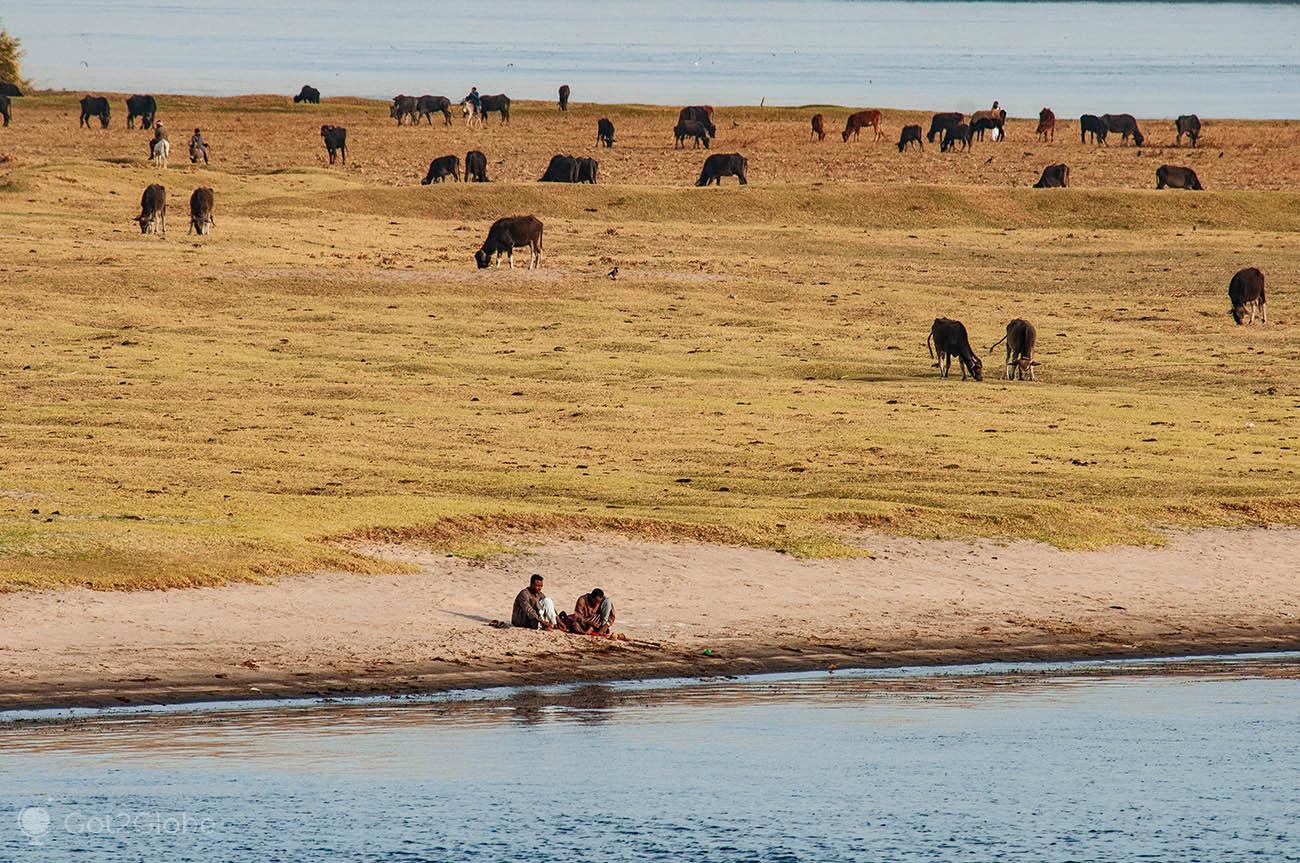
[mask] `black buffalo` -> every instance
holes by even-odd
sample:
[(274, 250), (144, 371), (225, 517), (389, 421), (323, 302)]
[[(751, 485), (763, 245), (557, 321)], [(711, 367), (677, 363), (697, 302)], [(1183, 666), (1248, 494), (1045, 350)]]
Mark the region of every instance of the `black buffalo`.
[(1129, 114), (1104, 114), (1100, 119), (1110, 133), (1120, 133), (1122, 143), (1127, 143), (1131, 136), (1136, 146), (1144, 145), (1144, 137), (1139, 129), (1135, 118)]
[(937, 318), (934, 322), (926, 344), (932, 358), (936, 358), (941, 378), (948, 378), (952, 357), (958, 357), (963, 381), (967, 380), (967, 371), (977, 382), (983, 380), (982, 362), (972, 349), (966, 329), (960, 321), (944, 318)]
[(308, 85), (303, 85), (299, 93), (293, 97), (294, 104), (303, 103), (319, 104), (321, 100), (320, 92), (315, 88)]
[(11, 97), (21, 97), (24, 95), (21, 89), (16, 85), (10, 82), (0, 80), (0, 95)]
[(909, 144), (915, 143), (919, 149), (923, 150), (921, 126), (913, 124), (905, 126), (901, 129), (900, 138), (898, 144), (898, 149), (901, 154)]
[(161, 232), (165, 237), (166, 231), (166, 190), (161, 184), (151, 184), (143, 192), (141, 202), (141, 214), (134, 219), (139, 223), (142, 234), (159, 233), (159, 223), (161, 223)]
[(446, 176), (450, 176), (459, 183), (460, 179), (460, 159), (455, 155), (446, 155), (432, 160), (427, 173), (422, 181), (422, 185), (428, 185), (435, 181), (442, 182)]
[(611, 121), (606, 118), (601, 118), (598, 122), (597, 138), (598, 144), (602, 143), (608, 148), (612, 148), (614, 142), (615, 128)]
[(970, 127), (964, 123), (959, 123), (948, 127), (945, 131), (941, 144), (941, 152), (947, 152), (955, 149), (959, 142), (964, 150), (968, 150), (970, 146)]
[(1068, 188), (1070, 169), (1065, 163), (1050, 164), (1044, 169), (1038, 182), (1034, 184), (1034, 188)]
[(487, 174), (487, 160), (485, 154), (477, 150), (472, 150), (466, 153), (464, 164), (466, 182), (489, 182)]
[(329, 156), (329, 162), (332, 166), (336, 160), (336, 153), (342, 156), (342, 165), (346, 165), (347, 147), (346, 143), (347, 135), (347, 128), (328, 125), (322, 125), (320, 133)]
[(730, 154), (715, 154), (708, 157), (704, 162), (701, 174), (695, 185), (699, 187), (708, 186), (711, 182), (721, 186), (721, 178), (727, 176), (737, 176), (740, 185), (747, 185), (747, 159), (737, 152)]
[(1176, 128), (1177, 134), (1176, 145), (1181, 147), (1181, 141), (1184, 135), (1189, 136), (1191, 147), (1196, 147), (1199, 137), (1201, 129), (1201, 122), (1198, 116), (1194, 115), (1181, 115), (1176, 120)]
[(442, 96), (434, 96), (425, 94), (419, 97), (416, 103), (416, 110), (421, 118), (425, 119), (429, 125), (432, 125), (432, 114), (441, 113), (444, 118), (444, 125), (452, 125), (451, 103), (448, 97)]
[(1085, 114), (1080, 116), (1080, 128), (1081, 144), (1087, 143), (1087, 135), (1092, 134), (1094, 143), (1105, 144), (1108, 130), (1101, 118), (1096, 115)]
[(503, 124), (509, 124), (510, 118), (510, 109), (511, 101), (509, 97), (504, 94), (486, 95), (480, 97), (480, 113), (485, 123), (489, 114), (494, 111), (499, 112)]
[(576, 165), (576, 182), (593, 184), (597, 184), (599, 162), (593, 158), (587, 157), (580, 157), (575, 159)]
[(933, 115), (930, 127), (926, 137), (928, 142), (934, 143), (938, 135), (941, 142), (949, 129), (964, 122), (964, 115), (960, 112), (941, 112)]
[(680, 110), (678, 119), (678, 123), (685, 121), (694, 121), (703, 123), (712, 126), (712, 116), (713, 110), (711, 106), (688, 106)]
[(110, 120), (110, 107), (109, 100), (105, 97), (91, 96), (87, 95), (80, 100), (81, 112), (79, 125), (87, 128), (91, 125), (90, 121), (92, 117), (99, 117), (102, 128), (108, 128)]
[(540, 182), (554, 182), (573, 183), (577, 182), (577, 175), (578, 169), (577, 160), (572, 156), (558, 154), (552, 157)]
[(137, 94), (126, 98), (127, 116), (127, 128), (134, 128), (136, 118), (140, 117), (142, 129), (152, 127), (157, 111), (157, 104), (155, 98), (151, 95), (143, 95)]
[(194, 190), (190, 199), (190, 232), (194, 232), (200, 235), (205, 235), (214, 225), (213, 215), (214, 205), (214, 194), (212, 189), (207, 187), (201, 187)]
[(400, 95), (393, 97), (390, 109), (390, 117), (394, 118), (399, 126), (403, 125), (403, 120), (409, 116), (413, 124), (418, 124), (418, 116), (417, 112), (418, 98), (413, 96)]
[(976, 138), (980, 141), (984, 141), (984, 132), (988, 130), (998, 130), (998, 140), (1005, 140), (1005, 123), (1007, 112), (1003, 109), (979, 111), (972, 115), (969, 125), (969, 133), (968, 138)]
[(569, 85), (565, 84), (560, 86), (558, 93), (559, 99), (559, 110), (563, 111), (567, 111), (571, 91)]
[(694, 138), (693, 148), (698, 148), (701, 142), (706, 149), (710, 147), (710, 141), (716, 131), (712, 124), (693, 120), (684, 120), (678, 122), (674, 129), (675, 147), (684, 146), (685, 138)]
[(1256, 309), (1262, 316), (1263, 323), (1267, 323), (1264, 277), (1261, 271), (1256, 268), (1247, 268), (1236, 273), (1231, 280), (1228, 291), (1232, 306), (1231, 313), (1237, 325), (1241, 325), (1248, 310), (1251, 324), (1255, 321)]
[(498, 266), (500, 257), (503, 252), (507, 255), (509, 265), (513, 269), (513, 249), (517, 247), (529, 247), (531, 251), (529, 270), (540, 266), (543, 248), (543, 223), (532, 215), (501, 218), (494, 222), (485, 241), (475, 257), (478, 268), (483, 269), (491, 266), (494, 255)]
[(1156, 170), (1157, 184), (1157, 189), (1172, 188), (1190, 190), (1204, 190), (1195, 172), (1191, 168), (1168, 165), (1162, 165)]
[(8, 95), (0, 94), (0, 115), (3, 115), (3, 126), (8, 127), (11, 121), (11, 100)]

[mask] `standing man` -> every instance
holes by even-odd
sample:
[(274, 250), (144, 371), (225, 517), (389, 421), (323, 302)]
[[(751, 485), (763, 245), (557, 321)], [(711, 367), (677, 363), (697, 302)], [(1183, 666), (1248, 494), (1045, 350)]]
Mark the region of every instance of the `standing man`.
[(555, 627), (556, 617), (553, 604), (542, 592), (544, 580), (540, 574), (532, 574), (528, 587), (519, 592), (514, 603), (511, 619), (511, 626), (523, 628), (550, 630)]

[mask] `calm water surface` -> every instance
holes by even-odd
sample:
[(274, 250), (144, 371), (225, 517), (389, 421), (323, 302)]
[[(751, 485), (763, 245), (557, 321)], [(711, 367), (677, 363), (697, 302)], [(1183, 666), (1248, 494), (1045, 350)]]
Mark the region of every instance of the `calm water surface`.
[(25, 68), (40, 84), (51, 87), (207, 94), (292, 93), (308, 81), (325, 93), (388, 98), (398, 91), (463, 96), (471, 87), (529, 98), (553, 98), (559, 83), (570, 83), (576, 101), (743, 104), (835, 104), (973, 110), (999, 98), (1015, 115), (1030, 116), (1047, 103), (1063, 116), (1112, 111), (1159, 117), (1194, 111), (1204, 116), (1295, 117), (1300, 109), (1300, 6), (1294, 3), (890, 2), (831, 0), (659, 0), (653, 4), (628, 0), (496, 0), (488, 7), (407, 0), (361, 3), (350, 0), (202, 0), (45, 0), (3, 4), (0, 16), (29, 49)]
[(1266, 674), (1246, 664), (1210, 673), (1034, 673), (1009, 676), (796, 675), (683, 685), (596, 686), (512, 692), (505, 697), (148, 715), (111, 715), (69, 724), (0, 723), (0, 860), (317, 861), (321, 860), (754, 861), (1300, 861), (1300, 684), (1294, 656)]

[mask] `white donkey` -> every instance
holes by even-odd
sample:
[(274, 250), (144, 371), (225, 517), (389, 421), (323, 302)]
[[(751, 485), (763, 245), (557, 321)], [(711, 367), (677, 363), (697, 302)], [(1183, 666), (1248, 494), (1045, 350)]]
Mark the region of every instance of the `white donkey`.
[(170, 150), (170, 144), (166, 138), (160, 138), (153, 141), (151, 145), (151, 152), (150, 161), (161, 168), (166, 169)]

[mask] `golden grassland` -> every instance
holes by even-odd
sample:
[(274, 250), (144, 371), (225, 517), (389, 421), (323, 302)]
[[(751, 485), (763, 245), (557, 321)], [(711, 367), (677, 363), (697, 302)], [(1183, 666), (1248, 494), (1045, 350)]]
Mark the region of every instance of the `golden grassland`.
[[(75, 94), (15, 99), (14, 125), (0, 131), (0, 278), (5, 306), (0, 358), (0, 590), (63, 585), (126, 588), (213, 584), (323, 568), (392, 569), (364, 555), (364, 540), (420, 541), (470, 556), (505, 551), (535, 533), (614, 530), (640, 536), (751, 544), (808, 556), (863, 553), (851, 538), (860, 527), (925, 535), (1029, 537), (1068, 547), (1157, 540), (1158, 525), (1300, 523), (1300, 343), (1294, 286), (1300, 279), (1300, 195), (1286, 188), (1300, 161), (1300, 123), (1207, 120), (1201, 150), (1081, 146), (1070, 122), (1051, 145), (1033, 142), (1033, 120), (1013, 121), (1008, 142), (977, 144), (973, 154), (896, 153), (897, 127), (925, 115), (886, 112), (890, 143), (809, 141), (807, 109), (719, 108), (716, 150), (750, 157), (750, 186), (692, 189), (704, 152), (672, 149), (670, 108), (516, 105), (512, 126), (395, 128), (383, 103), (348, 99), (295, 107), (285, 97), (159, 98), (174, 147), (169, 171), (145, 163), (147, 132), (129, 131), (117, 97), (111, 129), (78, 130)], [(978, 345), (992, 345), (1012, 316), (1029, 317), (1040, 329), (1040, 382), (998, 381), (1000, 347), (982, 384), (938, 380), (924, 342), (937, 315), (962, 318)], [(494, 218), (526, 211), (547, 224), (542, 270), (475, 272), (471, 256)], [(1242, 266), (1259, 266), (1268, 275), (1270, 324), (1236, 328), (1227, 314), (1226, 282)], [(488, 153), (492, 184), (418, 186), (429, 158), (476, 148)], [(603, 185), (575, 187), (533, 183), (555, 151), (598, 156)], [(142, 236), (133, 222), (142, 187), (156, 180), (170, 190), (169, 237)], [(216, 231), (206, 238), (186, 236), (188, 193), (201, 184), (216, 189)], [(1154, 192), (1154, 168), (1163, 162), (1194, 166), (1209, 192)], [(327, 167), (317, 128), (324, 121), (349, 127), (349, 166)], [(1068, 162), (1075, 189), (1029, 190), (1043, 164)], [(192, 169), (182, 146), (196, 125), (213, 145), (212, 167)], [(613, 151), (594, 149), (598, 116), (619, 127)], [(1142, 121), (1151, 142), (1172, 144), (1172, 122)], [(834, 127), (849, 111), (821, 107)]]

